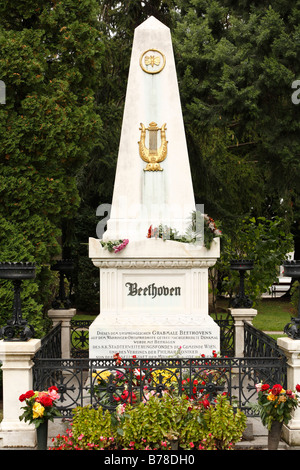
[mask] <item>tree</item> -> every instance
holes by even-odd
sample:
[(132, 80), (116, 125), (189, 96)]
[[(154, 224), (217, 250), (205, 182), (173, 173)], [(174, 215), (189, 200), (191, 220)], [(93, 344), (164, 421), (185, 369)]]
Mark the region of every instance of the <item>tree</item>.
[(268, 290), (277, 279), (279, 274), (279, 266), (282, 265), (288, 254), (293, 248), (293, 237), (288, 231), (286, 225), (286, 221), (282, 218), (276, 216), (271, 220), (264, 217), (248, 217), (235, 224), (235, 229), (231, 235), (224, 234), (222, 241), (221, 259), (217, 261), (216, 268), (217, 272), (215, 282), (219, 281), (219, 294), (229, 294), (230, 298), (237, 294), (239, 285), (239, 272), (230, 270), (230, 264), (232, 260), (253, 260), (253, 268), (248, 274), (245, 279), (245, 291), (247, 295), (254, 302), (260, 299), (262, 294), (268, 291)]
[[(0, 107), (0, 197), (1, 201), (0, 214), (1, 231), (0, 236), (1, 261), (35, 261), (37, 268), (36, 280), (24, 284), (23, 295), (23, 314), (35, 328), (39, 337), (43, 330), (43, 306), (47, 308), (53, 294), (53, 276), (49, 268), (51, 261), (61, 253), (62, 226), (74, 217), (79, 206), (79, 196), (75, 177), (99, 137), (101, 121), (95, 110), (95, 91), (104, 52), (97, 24), (98, 3), (94, 0), (67, 0), (63, 2), (34, 0), (12, 4), (6, 1), (2, 2), (0, 8), (0, 76), (6, 86), (6, 104)], [(0, 296), (2, 321), (11, 316), (11, 296), (7, 282), (1, 282)]]
[(244, 2), (194, 0), (190, 1), (178, 1), (175, 29), (173, 33), (181, 94), (196, 197), (199, 202), (204, 203), (208, 213), (215, 219), (221, 219), (224, 227), (230, 232), (234, 227), (231, 216), (240, 217), (250, 214), (269, 218), (276, 214), (286, 218), (292, 223), (294, 208), (299, 206), (298, 182), (300, 174), (299, 158), (300, 149), (298, 108), (291, 102), (292, 82), (300, 76), (298, 38), (299, 28), (300, 2), (277, 1), (265, 2)]

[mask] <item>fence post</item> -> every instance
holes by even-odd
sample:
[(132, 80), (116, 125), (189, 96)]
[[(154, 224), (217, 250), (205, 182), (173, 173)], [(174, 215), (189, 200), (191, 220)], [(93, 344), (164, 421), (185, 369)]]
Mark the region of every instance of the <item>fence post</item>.
[(19, 400), (19, 396), (32, 389), (33, 385), (32, 369), (33, 365), (33, 358), (41, 345), (41, 339), (31, 339), (27, 341), (0, 341), (0, 361), (2, 362), (3, 380), (3, 419), (0, 425), (0, 447), (6, 448), (17, 447), (25, 447), (30, 448), (36, 446), (36, 433), (34, 425), (19, 420), (19, 417), (22, 413), (21, 407), (24, 405)]
[[(277, 339), (277, 344), (283, 351), (287, 358), (287, 388), (291, 390), (295, 390), (296, 385), (300, 383), (300, 340), (295, 340), (291, 338), (287, 337), (282, 337)], [(293, 413), (292, 418), (288, 424), (283, 426), (283, 438), (289, 445), (294, 446), (300, 446), (300, 406)]]
[(257, 310), (250, 308), (228, 308), (231, 314), (234, 319), (235, 325), (235, 357), (244, 357), (244, 321), (245, 321), (251, 324), (253, 319), (257, 314)]
[(48, 310), (48, 316), (53, 320), (53, 326), (54, 326), (61, 321), (61, 349), (62, 359), (66, 359), (70, 358), (71, 344), (71, 320), (76, 313), (76, 309), (73, 308), (69, 309), (52, 309)]

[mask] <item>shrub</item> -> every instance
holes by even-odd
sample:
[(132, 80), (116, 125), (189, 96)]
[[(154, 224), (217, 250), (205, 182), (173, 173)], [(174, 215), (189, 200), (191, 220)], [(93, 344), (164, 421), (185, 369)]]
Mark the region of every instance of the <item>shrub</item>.
[(240, 440), (246, 425), (246, 416), (239, 410), (235, 411), (226, 396), (218, 396), (214, 405), (209, 405), (207, 400), (198, 402), (189, 400), (185, 396), (179, 397), (174, 397), (164, 392), (161, 398), (156, 395), (149, 394), (147, 401), (141, 402), (137, 405), (123, 404), (118, 406), (116, 412), (111, 414), (101, 408), (97, 410), (89, 407), (78, 408), (74, 409), (74, 417), (71, 430), (67, 430), (67, 435), (57, 436), (53, 441), (53, 449), (60, 450), (93, 450), (108, 449), (139, 450), (168, 450), (179, 444), (182, 449), (217, 450), (228, 450), (233, 448), (234, 444)]
[(239, 441), (246, 426), (246, 415), (238, 409), (235, 412), (233, 406), (231, 406), (227, 398), (227, 397), (219, 394), (216, 400), (216, 405), (208, 408), (205, 414), (205, 420), (207, 428), (207, 435), (205, 443), (205, 448), (209, 450), (222, 450), (231, 449), (235, 443)]
[(112, 422), (112, 417), (109, 411), (103, 411), (102, 408), (96, 409), (89, 407), (78, 407), (73, 411), (74, 417), (72, 423), (71, 429), (67, 429), (66, 435), (58, 435), (53, 440), (53, 450), (90, 450), (113, 449), (116, 447)]
[(150, 395), (145, 403), (141, 402), (136, 407), (128, 406), (125, 409), (124, 414), (119, 431), (122, 436), (122, 443), (125, 448), (136, 449), (165, 449), (170, 447), (170, 441), (177, 440), (180, 436), (182, 428), (190, 406), (190, 402), (184, 398), (172, 396), (164, 393), (161, 399), (156, 395)]

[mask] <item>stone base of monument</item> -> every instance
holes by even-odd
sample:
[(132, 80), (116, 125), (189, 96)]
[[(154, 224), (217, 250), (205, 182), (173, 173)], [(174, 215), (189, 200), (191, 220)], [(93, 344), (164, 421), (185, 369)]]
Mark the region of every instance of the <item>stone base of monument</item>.
[(124, 250), (116, 254), (109, 252), (102, 247), (98, 239), (90, 239), (90, 257), (95, 265), (100, 268), (100, 314), (91, 325), (89, 331), (89, 358), (111, 358), (118, 352), (122, 358), (129, 358), (134, 355), (138, 358), (160, 358), (175, 357), (180, 351), (183, 358), (194, 358), (202, 355), (209, 356), (220, 350), (220, 336), (219, 327), (208, 314), (208, 268), (214, 265), (219, 255), (219, 239), (215, 239), (209, 251), (205, 247), (168, 240), (150, 239), (129, 243)]

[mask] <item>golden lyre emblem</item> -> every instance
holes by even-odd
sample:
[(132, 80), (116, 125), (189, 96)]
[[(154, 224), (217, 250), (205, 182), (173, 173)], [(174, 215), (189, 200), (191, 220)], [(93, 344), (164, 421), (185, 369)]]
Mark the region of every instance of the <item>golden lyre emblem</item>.
[[(141, 136), (139, 143), (139, 152), (141, 159), (147, 163), (147, 165), (144, 171), (163, 171), (159, 163), (166, 159), (167, 153), (167, 146), (168, 142), (166, 140), (166, 124), (163, 124), (160, 129), (155, 122), (151, 122), (146, 129), (143, 123), (140, 124)], [(161, 144), (159, 148), (157, 148), (157, 136), (159, 129), (161, 132)], [(145, 144), (146, 136), (146, 131), (150, 132), (149, 133), (149, 148), (147, 148)]]

